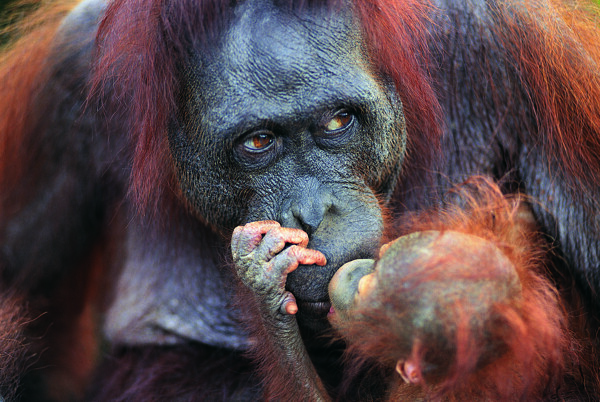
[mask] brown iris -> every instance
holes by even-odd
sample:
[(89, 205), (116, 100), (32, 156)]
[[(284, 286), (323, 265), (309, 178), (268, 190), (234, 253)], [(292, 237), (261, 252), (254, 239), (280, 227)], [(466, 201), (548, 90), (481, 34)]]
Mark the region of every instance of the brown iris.
[(325, 131), (328, 133), (336, 133), (345, 129), (352, 123), (353, 119), (353, 115), (345, 111), (340, 111), (334, 115), (324, 126)]
[(257, 133), (246, 139), (245, 146), (249, 149), (255, 151), (260, 151), (265, 149), (269, 147), (273, 143), (274, 139), (272, 135), (267, 133)]

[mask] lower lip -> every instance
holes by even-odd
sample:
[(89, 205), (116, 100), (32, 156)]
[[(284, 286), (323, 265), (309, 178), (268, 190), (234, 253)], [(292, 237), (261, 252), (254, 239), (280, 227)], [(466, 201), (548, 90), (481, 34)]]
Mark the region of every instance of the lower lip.
[(299, 313), (304, 314), (326, 318), (331, 309), (331, 302), (307, 302), (297, 301)]

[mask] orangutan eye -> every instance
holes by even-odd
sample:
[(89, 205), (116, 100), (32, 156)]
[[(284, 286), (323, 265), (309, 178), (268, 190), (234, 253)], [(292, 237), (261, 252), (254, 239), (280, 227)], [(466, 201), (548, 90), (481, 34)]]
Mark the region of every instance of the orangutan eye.
[(251, 134), (244, 140), (243, 145), (246, 150), (250, 152), (261, 152), (266, 150), (270, 148), (275, 141), (274, 135), (269, 132), (257, 132)]
[(354, 120), (354, 115), (350, 113), (344, 109), (342, 109), (335, 114), (331, 119), (324, 124), (324, 130), (326, 134), (337, 134), (346, 130), (353, 124)]
[(267, 166), (277, 158), (281, 154), (282, 148), (282, 137), (267, 129), (260, 129), (246, 133), (235, 142), (234, 158), (246, 168), (261, 168)]

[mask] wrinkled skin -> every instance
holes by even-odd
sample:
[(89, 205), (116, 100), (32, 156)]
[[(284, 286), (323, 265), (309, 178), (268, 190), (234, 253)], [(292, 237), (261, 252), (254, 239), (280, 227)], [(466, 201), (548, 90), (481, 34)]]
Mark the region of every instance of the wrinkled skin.
[[(350, 328), (359, 333), (365, 319), (382, 314), (390, 315), (390, 323), (385, 322), (385, 331), (394, 334), (385, 338), (395, 342), (386, 346), (397, 360), (395, 369), (405, 383), (434, 385), (442, 381), (453, 363), (455, 337), (460, 325), (467, 322), (467, 329), (482, 346), (481, 362), (486, 363), (501, 356), (499, 340), (491, 337), (499, 323), (494, 312), (497, 305), (517, 305), (521, 297), (521, 284), (515, 268), (507, 257), (491, 242), (475, 236), (453, 231), (425, 231), (404, 236), (382, 247), (378, 260), (357, 260), (346, 263), (337, 271), (329, 285), (332, 308), (329, 317), (333, 325), (351, 343), (355, 340), (344, 331)], [(256, 307), (247, 321), (251, 337), (255, 336), (257, 341), (252, 350), (262, 351), (256, 355), (265, 357), (264, 351), (272, 348), (280, 352), (277, 362), (267, 362), (270, 377), (292, 376), (289, 386), (293, 390), (305, 386), (313, 392), (301, 395), (309, 400), (330, 400), (308, 356), (293, 315), (298, 311), (294, 298), (284, 287), (286, 277), (301, 264), (324, 264), (324, 256), (317, 251), (306, 248), (307, 236), (302, 230), (283, 228), (275, 222), (251, 222), (235, 229), (232, 240), (233, 261), (240, 280), (249, 291), (245, 300)], [(419, 355), (419, 350), (427, 350), (427, 354)]]
[[(297, 298), (301, 326), (311, 333), (329, 327), (326, 317), (330, 307), (326, 287), (336, 269), (348, 260), (374, 257), (384, 229), (381, 206), (391, 198), (405, 157), (406, 129), (402, 105), (389, 78), (372, 67), (353, 8), (312, 5), (300, 8), (265, 0), (239, 2), (226, 16), (224, 28), (208, 43), (198, 43), (177, 61), (177, 95), (174, 115), (169, 117), (164, 139), (168, 153), (165, 165), (153, 168), (168, 171), (174, 182), (163, 184), (169, 203), (157, 214), (139, 210), (128, 189), (135, 173), (130, 162), (137, 146), (131, 140), (121, 106), (106, 122), (106, 113), (88, 105), (86, 90), (96, 50), (96, 33), (108, 3), (100, 0), (86, 0), (73, 10), (59, 27), (49, 64), (50, 84), (45, 81), (34, 97), (39, 118), (31, 118), (32, 138), (44, 138), (45, 148), (32, 166), (43, 180), (22, 185), (32, 199), (8, 198), (1, 207), (10, 214), (0, 222), (0, 260), (5, 278), (35, 297), (52, 293), (83, 264), (87, 267), (96, 244), (109, 244), (110, 251), (102, 254), (109, 289), (102, 293), (102, 333), (119, 354), (147, 346), (191, 345), (200, 349), (245, 350), (249, 341), (239, 322), (239, 312), (232, 309), (224, 251), (234, 227), (248, 222), (273, 220), (285, 227), (301, 229), (308, 234), (308, 247), (320, 251), (326, 258), (325, 266), (301, 265), (290, 274), (286, 286)], [(99, 386), (97, 398), (110, 398), (120, 391)], [(31, 400), (46, 392), (43, 387), (33, 388)], [(225, 387), (230, 398), (236, 398), (237, 387)], [(77, 112), (76, 125), (67, 123)], [(57, 339), (63, 330), (54, 325)], [(107, 375), (117, 372), (108, 364)], [(40, 313), (49, 308), (40, 302)]]
[[(373, 256), (383, 231), (383, 222), (376, 194), (384, 199), (390, 195), (395, 182), (394, 174), (401, 166), (406, 135), (400, 101), (388, 92), (385, 80), (369, 68), (350, 9), (344, 8), (339, 12), (325, 8), (300, 10), (274, 9), (264, 2), (245, 2), (236, 10), (232, 26), (208, 54), (193, 54), (185, 68), (185, 103), (179, 124), (169, 137), (179, 174), (181, 187), (197, 213), (210, 224), (222, 228), (260, 220), (273, 220), (285, 227), (303, 229), (309, 236), (309, 247), (320, 251), (327, 257), (327, 265), (318, 268), (302, 266), (290, 275), (287, 286), (305, 307), (300, 313), (301, 320), (311, 327), (322, 323), (329, 308), (326, 286), (336, 269), (348, 260)], [(246, 32), (262, 32), (266, 34), (249, 37)], [(210, 192), (218, 194), (218, 200), (206, 194)], [(342, 242), (336, 240), (342, 235), (346, 239)]]
[[(245, 285), (252, 289), (259, 299), (265, 299), (270, 304), (281, 306), (281, 311), (287, 314), (295, 314), (298, 306), (292, 306), (295, 302), (291, 293), (285, 290), (287, 276), (297, 268), (299, 264), (306, 265), (316, 264), (322, 266), (326, 264), (326, 260), (323, 254), (315, 250), (306, 249), (308, 242), (308, 235), (300, 229), (283, 228), (276, 222), (270, 221), (248, 223), (243, 227), (235, 228), (232, 238), (232, 255), (238, 276)], [(291, 247), (284, 248), (291, 243)]]
[[(264, 370), (263, 380), (264, 384), (263, 398), (270, 399), (320, 401), (330, 400), (328, 394), (311, 361), (301, 336), (295, 316), (299, 309), (293, 294), (285, 289), (285, 283), (289, 274), (298, 268), (299, 264), (308, 265), (315, 264), (322, 266), (326, 264), (325, 256), (318, 251), (306, 248), (308, 241), (308, 235), (300, 229), (284, 228), (274, 221), (262, 221), (249, 223), (234, 230), (231, 247), (234, 265), (240, 282), (237, 296), (245, 307), (244, 321), (249, 330), (251, 353), (256, 356), (259, 372)], [(296, 394), (291, 396), (290, 391)]]
[[(165, 153), (153, 167), (154, 171), (167, 172), (168, 182), (145, 182), (133, 161), (136, 150), (145, 146), (130, 136), (128, 96), (121, 100), (118, 81), (132, 71), (115, 70), (103, 91), (118, 104), (115, 111), (90, 103), (89, 82), (103, 44), (97, 42), (98, 28), (109, 3), (102, 0), (85, 0), (65, 17), (51, 41), (50, 55), (30, 93), (7, 101), (19, 109), (18, 118), (0, 135), (19, 139), (16, 127), (24, 120), (23, 144), (18, 148), (23, 180), (0, 192), (0, 261), (3, 282), (16, 288), (33, 307), (29, 319), (40, 317), (30, 335), (45, 352), (33, 373), (32, 400), (48, 397), (44, 384), (53, 384), (54, 370), (68, 383), (77, 382), (76, 396), (87, 385), (93, 366), (77, 381), (79, 359), (66, 362), (67, 352), (77, 355), (72, 343), (101, 345), (103, 340), (80, 337), (80, 313), (87, 311), (87, 293), (98, 296), (98, 329), (112, 349), (95, 381), (98, 400), (133, 394), (138, 399), (169, 389), (179, 398), (251, 399), (257, 395), (252, 368), (238, 370), (239, 376), (223, 377), (220, 369), (238, 363), (249, 342), (237, 309), (232, 309), (227, 259), (228, 244), (235, 226), (267, 219), (308, 234), (307, 248), (321, 252), (327, 261), (323, 266), (302, 265), (290, 273), (285, 287), (296, 296), (300, 329), (321, 330), (328, 326), (328, 284), (337, 269), (350, 260), (375, 258), (384, 229), (383, 206), (393, 213), (441, 204), (440, 196), (448, 186), (478, 173), (506, 179), (508, 192), (523, 191), (539, 201), (532, 206), (535, 219), (556, 243), (565, 269), (562, 277), (572, 279), (590, 306), (596, 306), (600, 277), (597, 273), (600, 231), (597, 186), (584, 186), (585, 195), (544, 145), (545, 127), (535, 117), (545, 109), (534, 105), (526, 80), (496, 34), (502, 30), (493, 7), (504, 2), (437, 0), (440, 10), (430, 16), (432, 63), (427, 65), (442, 112), (441, 164), (406, 171), (407, 123), (418, 134), (421, 121), (404, 122), (404, 106), (386, 69), (375, 68), (351, 3), (332, 8), (307, 0), (302, 8), (290, 8), (285, 1), (253, 0), (233, 2), (209, 43), (196, 43), (177, 55), (175, 82), (150, 82), (153, 96), (161, 99), (163, 86), (173, 84), (177, 95), (166, 125), (146, 141), (164, 143)], [(189, 357), (186, 347), (205, 357), (194, 359), (175, 358), (196, 388), (161, 382), (162, 356)], [(160, 188), (171, 202), (166, 207), (152, 199), (140, 209), (130, 184), (141, 180), (146, 187)], [(319, 362), (324, 371), (339, 373), (330, 383), (338, 386), (344, 370), (326, 357)], [(13, 79), (18, 68), (8, 74), (8, 89), (27, 84), (33, 78)], [(328, 343), (316, 338), (320, 348), (313, 356), (323, 356)], [(192, 15), (203, 2), (186, 2)], [(126, 50), (133, 37), (118, 38)], [(81, 360), (96, 362), (94, 350)], [(130, 104), (153, 105), (152, 98)], [(53, 399), (70, 399), (69, 390)], [(590, 63), (583, 55), (572, 64)], [(132, 57), (144, 64), (146, 53)], [(579, 50), (567, 41), (564, 49)], [(97, 271), (109, 284), (96, 280)]]

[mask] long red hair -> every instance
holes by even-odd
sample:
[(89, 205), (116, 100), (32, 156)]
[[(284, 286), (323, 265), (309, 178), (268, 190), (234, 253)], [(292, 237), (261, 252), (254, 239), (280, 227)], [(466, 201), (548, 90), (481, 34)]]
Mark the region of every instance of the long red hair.
[(16, 25), (5, 28), (3, 34), (12, 39), (0, 55), (0, 137), (0, 204), (0, 221), (9, 213), (9, 199), (22, 200), (28, 196), (28, 187), (33, 187), (32, 180), (43, 179), (44, 168), (37, 162), (42, 159), (43, 149), (42, 132), (47, 111), (39, 108), (42, 89), (49, 79), (51, 62), (48, 58), (56, 32), (61, 22), (75, 2), (70, 0), (62, 3), (39, 7)]
[[(186, 50), (218, 32), (227, 14), (228, 2), (220, 0), (114, 0), (109, 5), (98, 32), (96, 57), (90, 87), (106, 107), (124, 111), (133, 150), (133, 173), (131, 177), (131, 193), (142, 210), (151, 210), (165, 189), (156, 183), (168, 184), (172, 170), (165, 133), (169, 119), (174, 112), (177, 89), (176, 64)], [(564, 179), (582, 191), (598, 182), (600, 171), (600, 86), (598, 68), (600, 61), (600, 30), (597, 23), (598, 7), (591, 1), (579, 2), (577, 6), (553, 0), (550, 7), (537, 1), (513, 5), (509, 2), (500, 2), (493, 14), (496, 22), (492, 28), (521, 73), (540, 131), (539, 139), (547, 153), (549, 162), (556, 161)], [(441, 112), (427, 69), (430, 36), (427, 26), (433, 7), (426, 1), (363, 0), (356, 3), (367, 42), (372, 52), (374, 65), (393, 78), (405, 108), (409, 138), (407, 163), (424, 167), (439, 154), (440, 135), (442, 131)], [(0, 69), (1, 113), (0, 120), (0, 183), (4, 192), (15, 187), (35, 163), (40, 131), (44, 129), (41, 117), (35, 116), (37, 97), (46, 80), (51, 61), (48, 56), (54, 36), (62, 18), (73, 5), (73, 0), (53, 3), (28, 18), (24, 36), (3, 55)]]
[(538, 125), (538, 133), (532, 133), (545, 150), (551, 170), (557, 174), (556, 179), (566, 181), (573, 190), (573, 194), (586, 194), (588, 188), (597, 188), (600, 178), (600, 10), (597, 2), (588, 0), (573, 2), (552, 0), (548, 1), (533, 0), (526, 2), (499, 2), (495, 15), (496, 23), (493, 30), (507, 51), (507, 55), (519, 72), (530, 99), (530, 104)]
[[(476, 334), (467, 329), (474, 318), (466, 314), (472, 306), (456, 306), (457, 311), (465, 313), (464, 321), (456, 322), (453, 361), (448, 371), (438, 384), (424, 384), (422, 388), (414, 385), (401, 386), (393, 390), (397, 400), (418, 396), (445, 400), (502, 399), (524, 399), (539, 398), (564, 386), (562, 382), (571, 372), (584, 366), (584, 356), (580, 345), (568, 328), (569, 323), (557, 289), (548, 277), (547, 267), (549, 247), (537, 230), (532, 216), (519, 196), (505, 196), (496, 184), (486, 178), (473, 178), (453, 190), (453, 203), (446, 207), (404, 216), (401, 233), (452, 230), (476, 236), (493, 243), (513, 263), (522, 288), (522, 301), (516, 305), (498, 303), (492, 307), (499, 318), (491, 336), (505, 345), (504, 352), (492, 357), (490, 364), (481, 366), (481, 359), (487, 351)], [(394, 367), (398, 359), (404, 359), (405, 339), (393, 332), (404, 313), (415, 306), (407, 306), (405, 298), (398, 297), (398, 289), (409, 293), (408, 282), (413, 286), (443, 275), (445, 263), (454, 264), (455, 255), (436, 255), (425, 263), (433, 268), (424, 270), (426, 274), (412, 276), (407, 283), (389, 283), (382, 285), (387, 299), (379, 300), (376, 307), (367, 307), (348, 323), (339, 322), (340, 333), (350, 340), (349, 357), (356, 357), (359, 364), (373, 358), (387, 367)], [(469, 273), (469, 278), (486, 280), (489, 274), (484, 263), (478, 270)], [(425, 353), (428, 345), (424, 344), (416, 353)], [(598, 384), (590, 383), (590, 389)]]
[[(112, 98), (125, 96), (127, 100), (129, 129), (135, 149), (133, 162), (132, 193), (143, 211), (153, 206), (153, 200), (159, 200), (161, 188), (156, 183), (168, 183), (167, 173), (172, 171), (166, 138), (168, 120), (174, 112), (177, 91), (176, 64), (188, 49), (206, 44), (207, 39), (216, 34), (226, 18), (228, 1), (201, 1), (115, 0), (109, 7), (99, 29), (96, 66), (92, 80), (92, 88), (97, 89), (108, 83), (117, 91), (109, 94)], [(439, 107), (424, 67), (422, 55), (427, 47), (424, 25), (425, 11), (413, 2), (365, 2), (357, 3), (367, 41), (371, 48), (376, 68), (390, 75), (393, 79), (403, 102), (407, 119), (410, 153), (427, 160), (433, 159), (439, 140)], [(334, 0), (330, 7), (338, 6)]]

